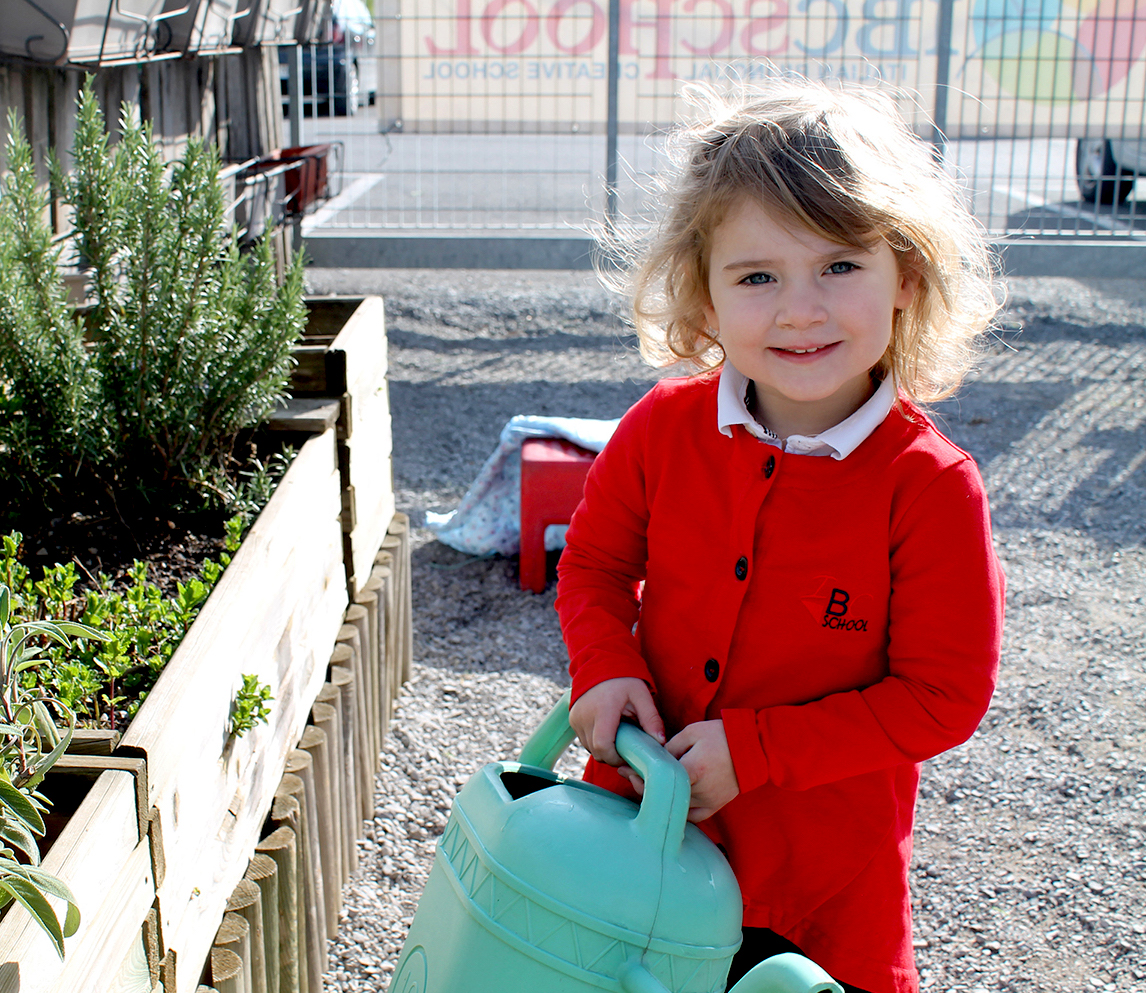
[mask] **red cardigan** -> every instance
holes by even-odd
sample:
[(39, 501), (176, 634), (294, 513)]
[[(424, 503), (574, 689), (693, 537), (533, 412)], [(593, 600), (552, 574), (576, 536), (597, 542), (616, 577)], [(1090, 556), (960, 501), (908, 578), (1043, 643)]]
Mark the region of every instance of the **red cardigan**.
[[(669, 736), (695, 721), (723, 718), (741, 794), (701, 826), (725, 850), (742, 889), (745, 926), (770, 928), (795, 942), (837, 978), (875, 993), (907, 993), (919, 987), (912, 954), (908, 871), (919, 762), (968, 739), (985, 712), (995, 684), (1002, 627), (1003, 576), (993, 551), (985, 493), (975, 464), (906, 400), (846, 460), (787, 454), (736, 427), (729, 439), (716, 427), (716, 373), (661, 382), (629, 411), (591, 470), (559, 564), (557, 609), (570, 655), (574, 700), (603, 679), (641, 677), (652, 687)], [(623, 793), (628, 786), (612, 769), (590, 760), (587, 779)]]

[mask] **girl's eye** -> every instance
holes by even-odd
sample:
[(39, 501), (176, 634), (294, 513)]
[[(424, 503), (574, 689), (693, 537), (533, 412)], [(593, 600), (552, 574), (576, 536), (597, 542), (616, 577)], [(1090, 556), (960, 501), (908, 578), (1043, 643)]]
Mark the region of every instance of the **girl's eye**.
[(750, 285), (761, 285), (773, 281), (773, 277), (766, 273), (752, 273), (741, 280), (742, 283)]
[(848, 261), (841, 261), (831, 264), (828, 268), (828, 272), (832, 274), (842, 274), (856, 270), (860, 268), (856, 263)]

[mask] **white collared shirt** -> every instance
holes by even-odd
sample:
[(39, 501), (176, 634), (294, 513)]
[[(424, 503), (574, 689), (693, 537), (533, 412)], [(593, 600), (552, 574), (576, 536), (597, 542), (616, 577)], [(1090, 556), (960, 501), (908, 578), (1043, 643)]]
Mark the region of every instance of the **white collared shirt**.
[(718, 388), (718, 427), (722, 434), (731, 437), (733, 426), (740, 424), (762, 442), (773, 445), (788, 453), (831, 457), (840, 461), (851, 454), (883, 421), (894, 406), (896, 391), (892, 376), (887, 376), (872, 396), (856, 411), (838, 424), (815, 435), (791, 435), (783, 441), (754, 420), (747, 408), (747, 391), (750, 380), (726, 360), (722, 368)]

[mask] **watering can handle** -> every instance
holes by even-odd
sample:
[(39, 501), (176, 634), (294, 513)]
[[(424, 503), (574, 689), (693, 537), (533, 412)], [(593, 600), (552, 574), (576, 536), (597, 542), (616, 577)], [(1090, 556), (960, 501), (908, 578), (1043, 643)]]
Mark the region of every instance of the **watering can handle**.
[(522, 764), (531, 765), (551, 770), (558, 759), (572, 742), (576, 736), (569, 723), (569, 715), (571, 691), (567, 688), (538, 728), (533, 732), (520, 753), (519, 760)]
[[(666, 858), (675, 857), (682, 842), (688, 814), (691, 790), (687, 775), (680, 763), (649, 735), (634, 725), (622, 723), (617, 730), (616, 749), (623, 759), (642, 776), (647, 787), (633, 827), (649, 845), (662, 849)], [(569, 724), (570, 690), (566, 691), (523, 748), (518, 761), (550, 770), (576, 736)]]

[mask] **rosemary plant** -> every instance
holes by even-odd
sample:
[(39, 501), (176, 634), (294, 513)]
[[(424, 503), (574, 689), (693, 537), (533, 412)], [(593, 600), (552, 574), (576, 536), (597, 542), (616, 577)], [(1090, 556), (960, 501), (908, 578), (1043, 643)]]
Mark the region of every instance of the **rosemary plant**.
[(9, 497), (18, 500), (75, 485), (101, 441), (95, 371), (84, 349), (82, 328), (68, 305), (58, 266), (60, 252), (42, 219), (48, 198), (38, 189), (30, 147), (18, 137), (19, 121), (12, 111), (8, 119), (8, 173), (0, 184), (0, 467)]
[(53, 162), (53, 178), (62, 202), (71, 208), (79, 261), (86, 268), (93, 305), (82, 325), (70, 314), (57, 269), (59, 254), (42, 221), (44, 197), (37, 191), (31, 153), (15, 118), (10, 119), (7, 151), (10, 174), (0, 192), (0, 400), (4, 407), (0, 427), (0, 483), (18, 483), (21, 501), (37, 490), (51, 504), (86, 488), (115, 502), (119, 510), (224, 502), (236, 437), (268, 412), (285, 390), (293, 346), (305, 323), (302, 259), (297, 256), (280, 288), (271, 243), (265, 238), (244, 254), (229, 235), (216, 150), (193, 138), (178, 163), (164, 164), (148, 124), (141, 124), (126, 105), (121, 112), (119, 141), (112, 148), (90, 78), (80, 94), (71, 174)]

